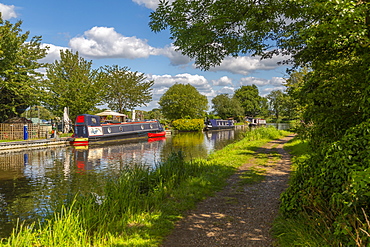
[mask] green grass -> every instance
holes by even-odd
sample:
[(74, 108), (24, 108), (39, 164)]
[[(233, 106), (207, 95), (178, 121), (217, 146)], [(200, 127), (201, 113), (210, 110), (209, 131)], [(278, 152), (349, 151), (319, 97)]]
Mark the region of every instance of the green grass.
[[(210, 155), (207, 159), (200, 159), (189, 161), (185, 161), (181, 153), (172, 154), (165, 162), (159, 163), (154, 170), (144, 165), (133, 165), (122, 170), (120, 175), (109, 180), (102, 195), (88, 193), (75, 195), (69, 203), (61, 204), (54, 215), (42, 223), (36, 223), (30, 226), (20, 226), (14, 232), (11, 237), (2, 241), (0, 246), (62, 246), (88, 246), (159, 246), (164, 238), (173, 228), (177, 220), (181, 219), (184, 213), (195, 206), (200, 201), (212, 195), (226, 184), (226, 180), (236, 169), (253, 157), (256, 149), (270, 140), (281, 137), (284, 133), (273, 128), (259, 128), (254, 131), (245, 133), (244, 139)], [(264, 171), (260, 168), (252, 168), (250, 174), (242, 174), (242, 181), (257, 181)], [(224, 198), (230, 203), (236, 203), (229, 198)]]
[(273, 227), (273, 233), (274, 237), (278, 240), (278, 246), (283, 247), (303, 246), (312, 247), (340, 246), (341, 246), (335, 238), (330, 234), (328, 234), (326, 226), (324, 220), (320, 221), (314, 220), (305, 213), (301, 213), (303, 214), (298, 215), (293, 219), (287, 219), (280, 217), (275, 220)]

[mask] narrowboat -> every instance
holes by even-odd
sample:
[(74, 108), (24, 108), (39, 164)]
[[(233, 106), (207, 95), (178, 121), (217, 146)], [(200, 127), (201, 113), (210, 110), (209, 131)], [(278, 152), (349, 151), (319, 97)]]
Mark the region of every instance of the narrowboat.
[(205, 126), (205, 130), (215, 130), (226, 129), (230, 129), (235, 127), (234, 122), (233, 120), (228, 120), (214, 119), (210, 119), (206, 121)]
[(77, 146), (81, 146), (88, 145), (95, 142), (101, 142), (119, 140), (125, 139), (144, 138), (148, 138), (153, 135), (153, 136), (158, 135), (162, 136), (163, 132), (165, 133), (162, 126), (158, 120), (143, 121), (129, 122), (101, 122), (101, 118), (97, 115), (84, 114), (76, 116), (76, 119), (74, 129), (74, 133), (70, 141), (71, 145)]
[(266, 125), (266, 121), (265, 119), (257, 118), (248, 117), (247, 120), (247, 121), (249, 124), (249, 126), (255, 126)]

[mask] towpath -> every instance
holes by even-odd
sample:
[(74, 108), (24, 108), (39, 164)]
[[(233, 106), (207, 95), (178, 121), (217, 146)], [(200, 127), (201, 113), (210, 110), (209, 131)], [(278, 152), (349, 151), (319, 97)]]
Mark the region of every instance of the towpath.
[(264, 155), (268, 157), (268, 163), (260, 168), (266, 169), (266, 175), (265, 179), (257, 183), (242, 185), (240, 175), (244, 172), (257, 165), (253, 159), (239, 168), (237, 172), (228, 179), (228, 185), (221, 191), (217, 192), (214, 196), (207, 199), (198, 204), (197, 208), (189, 212), (185, 218), (178, 222), (174, 230), (166, 239), (163, 243), (162, 247), (201, 247), (230, 246), (234, 247), (249, 246), (273, 246), (273, 239), (270, 232), (273, 221), (277, 215), (279, 206), (279, 199), (280, 195), (287, 187), (290, 169), (290, 155), (283, 149), (283, 145), (288, 141), (294, 137), (294, 134), (281, 139), (271, 141), (257, 151), (255, 155)]

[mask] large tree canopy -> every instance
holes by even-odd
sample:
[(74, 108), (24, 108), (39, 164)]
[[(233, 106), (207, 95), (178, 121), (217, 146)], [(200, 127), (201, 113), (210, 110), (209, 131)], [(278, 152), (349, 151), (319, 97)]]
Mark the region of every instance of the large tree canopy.
[(56, 61), (52, 64), (48, 65), (47, 72), (47, 78), (45, 81), (45, 86), (47, 93), (43, 98), (44, 104), (55, 116), (62, 116), (63, 114), (64, 107), (69, 107), (70, 119), (74, 119), (78, 114), (91, 113), (95, 110), (97, 105), (103, 100), (101, 75), (98, 70), (92, 69), (92, 62), (79, 57), (78, 52), (74, 53), (68, 50), (64, 51), (60, 50), (61, 61)]
[(256, 85), (252, 85), (250, 86), (243, 86), (236, 90), (234, 96), (240, 103), (244, 109), (244, 111), (247, 116), (251, 116), (253, 117), (265, 113), (267, 109), (267, 100), (259, 95), (259, 93), (258, 89)]
[(216, 114), (223, 119), (226, 119), (232, 117), (236, 119), (236, 118), (240, 117), (244, 117), (244, 110), (242, 106), (238, 100), (237, 99), (226, 94), (220, 94), (213, 98), (212, 101), (214, 112)]
[(167, 90), (162, 96), (159, 101), (163, 115), (168, 119), (171, 120), (186, 118), (191, 118), (195, 119), (204, 117), (208, 106), (208, 102), (207, 97), (199, 93), (195, 87), (189, 84), (180, 84), (176, 83)]
[(20, 114), (28, 107), (38, 103), (41, 90), (40, 83), (41, 74), (37, 73), (36, 70), (42, 67), (42, 64), (38, 63), (37, 60), (43, 58), (46, 54), (46, 49), (41, 48), (41, 37), (36, 36), (28, 40), (29, 36), (29, 32), (23, 33), (20, 27), (22, 23), (21, 21), (13, 24), (7, 21), (3, 21), (0, 15), (0, 122)]
[(361, 1), (345, 0), (341, 1), (283, 0), (263, 0), (259, 1), (239, 0), (196, 0), (190, 1), (178, 0), (171, 3), (161, 0), (158, 8), (151, 15), (150, 28), (157, 33), (168, 28), (175, 45), (185, 54), (195, 59), (198, 66), (205, 69), (220, 64), (225, 57), (230, 55), (235, 56), (242, 54), (270, 54), (271, 49), (275, 49), (272, 54), (281, 52), (285, 54), (293, 55), (295, 63), (299, 65), (309, 63), (313, 61), (325, 61), (347, 56), (353, 52), (363, 54), (364, 49), (368, 50), (369, 38), (370, 18), (368, 8), (368, 1)]
[(169, 28), (174, 44), (185, 54), (195, 59), (198, 66), (202, 68), (207, 69), (222, 62), (223, 58), (229, 55), (237, 55), (240, 53), (249, 53), (260, 54), (271, 46), (271, 39), (274, 39), (283, 21), (277, 10), (279, 10), (278, 1), (272, 0), (263, 0), (258, 2), (245, 0), (219, 0), (215, 1), (205, 0), (190, 1), (178, 0), (170, 4), (166, 1), (161, 1), (156, 11), (151, 14), (151, 19), (150, 26), (153, 31), (158, 32), (163, 30)]
[(104, 85), (105, 93), (104, 100), (108, 105), (111, 109), (122, 113), (128, 110), (133, 110), (135, 107), (144, 106), (151, 101), (152, 97), (152, 87), (155, 81), (148, 81), (144, 74), (137, 72), (133, 72), (129, 71), (127, 67), (122, 68), (117, 65), (104, 67)]

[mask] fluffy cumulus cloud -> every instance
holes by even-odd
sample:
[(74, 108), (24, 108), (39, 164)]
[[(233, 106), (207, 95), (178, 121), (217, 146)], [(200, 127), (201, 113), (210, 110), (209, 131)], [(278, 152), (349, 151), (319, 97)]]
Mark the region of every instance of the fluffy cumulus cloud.
[(285, 80), (284, 78), (280, 77), (273, 77), (270, 79), (265, 79), (253, 77), (245, 77), (240, 79), (240, 84), (241, 86), (250, 85), (255, 84), (253, 85), (260, 86), (282, 86), (282, 84)]
[(232, 85), (232, 79), (226, 76), (224, 76), (222, 77), (217, 80), (213, 80), (211, 81), (214, 86), (223, 86)]
[[(134, 2), (140, 5), (143, 5), (148, 8), (154, 10), (158, 7), (159, 1), (160, 0), (131, 0)], [(174, 2), (176, 0), (167, 0), (170, 2)]]
[(220, 89), (216, 92), (217, 96), (219, 94), (226, 94), (233, 95), (235, 91), (235, 88), (233, 87), (226, 86)]
[(153, 95), (158, 97), (153, 97), (158, 99), (170, 87), (176, 83), (189, 84), (195, 87), (200, 93), (209, 97), (214, 96), (215, 92), (208, 81), (204, 76), (199, 75), (195, 75), (184, 73), (185, 74), (180, 74), (172, 76), (173, 75), (147, 75), (148, 80), (154, 80), (155, 83), (153, 87)]
[(121, 34), (117, 33), (114, 28), (102, 27), (93, 27), (91, 30), (85, 31), (83, 36), (72, 38), (69, 43), (70, 47), (75, 50), (78, 50), (81, 55), (93, 58), (127, 58), (129, 59), (144, 58), (156, 53), (154, 48), (148, 45), (146, 40), (139, 39), (135, 37), (126, 37)]
[(277, 90), (284, 91), (287, 89), (283, 86), (279, 86), (281, 87), (270, 87), (264, 88), (261, 90), (260, 91), (260, 95), (264, 97), (265, 97), (272, 91)]
[(7, 20), (12, 18), (16, 18), (17, 16), (16, 12), (15, 11), (15, 6), (13, 5), (5, 5), (1, 3), (0, 4), (0, 9), (1, 15), (4, 20)]
[(275, 69), (281, 65), (277, 63), (285, 59), (281, 56), (276, 56), (270, 59), (265, 59), (261, 60), (261, 58), (256, 56), (257, 57), (242, 56), (244, 57), (226, 57), (220, 65), (210, 69), (212, 71), (224, 71), (229, 72), (235, 74), (247, 75), (255, 71), (260, 70), (271, 70)]
[(173, 66), (188, 64), (191, 60), (190, 58), (181, 54), (181, 52), (177, 51), (175, 46), (172, 44), (168, 46), (167, 46), (162, 49), (157, 49), (153, 55), (161, 55), (165, 56), (169, 58), (171, 62), (171, 65), (175, 65)]
[(69, 45), (73, 50), (77, 50), (82, 56), (99, 59), (100, 58), (125, 58), (129, 59), (146, 58), (152, 55), (157, 56), (161, 55), (169, 58), (171, 64), (176, 66), (179, 65), (188, 64), (191, 60), (186, 56), (183, 55), (179, 52), (176, 49), (172, 44), (163, 48), (155, 48), (149, 45), (147, 40), (140, 39), (134, 36), (132, 37), (128, 37), (116, 32), (114, 28), (102, 27), (93, 27), (91, 30), (85, 31), (83, 36), (75, 37), (70, 40)]
[(60, 60), (60, 50), (65, 50), (70, 49), (66, 47), (56, 46), (52, 44), (44, 44), (46, 43), (42, 44), (42, 48), (46, 48), (48, 47), (47, 53), (46, 57), (40, 60), (39, 61), (39, 62), (44, 63), (52, 63), (56, 60)]

